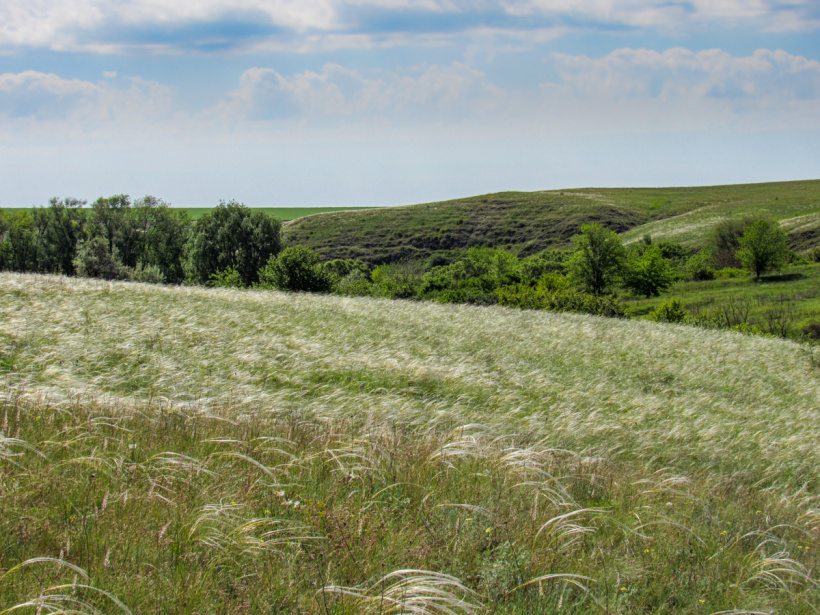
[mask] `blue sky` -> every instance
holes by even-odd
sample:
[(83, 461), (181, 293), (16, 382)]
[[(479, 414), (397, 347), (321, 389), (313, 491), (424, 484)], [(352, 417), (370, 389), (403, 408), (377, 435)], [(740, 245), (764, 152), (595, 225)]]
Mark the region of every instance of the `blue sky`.
[(820, 178), (820, 0), (162, 0), (4, 0), (0, 5), (0, 206), (44, 205), (52, 195), (91, 199), (116, 193), (153, 194), (177, 206), (210, 206), (232, 198), (253, 206), (395, 205), (507, 190), (533, 190), (591, 186), (673, 186)]

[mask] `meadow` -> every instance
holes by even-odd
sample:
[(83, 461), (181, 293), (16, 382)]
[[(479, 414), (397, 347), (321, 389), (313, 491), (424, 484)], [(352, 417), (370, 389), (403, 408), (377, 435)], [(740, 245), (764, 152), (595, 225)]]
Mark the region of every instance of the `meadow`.
[(820, 355), (817, 348), (790, 341), (680, 325), (500, 308), (260, 291), (180, 287), (3, 273), (0, 288), (0, 613), (496, 613), (815, 613), (819, 610), (820, 464)]

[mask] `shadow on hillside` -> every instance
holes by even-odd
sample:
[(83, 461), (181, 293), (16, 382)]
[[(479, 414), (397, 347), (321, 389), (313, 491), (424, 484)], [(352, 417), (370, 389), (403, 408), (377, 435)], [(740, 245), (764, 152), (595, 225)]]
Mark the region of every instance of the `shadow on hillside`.
[(760, 283), (769, 283), (790, 282), (806, 278), (805, 273), (799, 272), (793, 272), (784, 274), (770, 275), (761, 277)]

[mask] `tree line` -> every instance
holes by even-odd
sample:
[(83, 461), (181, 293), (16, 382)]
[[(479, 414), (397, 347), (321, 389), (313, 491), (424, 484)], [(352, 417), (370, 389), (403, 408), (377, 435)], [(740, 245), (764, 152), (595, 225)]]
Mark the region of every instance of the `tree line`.
[(49, 206), (20, 211), (0, 211), (0, 270), (85, 276), (114, 280), (130, 280), (169, 284), (194, 283), (207, 284), (214, 273), (231, 268), (239, 271), (245, 286), (258, 282), (258, 271), (270, 258), (281, 250), (281, 224), (279, 220), (235, 202), (223, 203), (194, 223), (185, 210), (177, 209), (150, 195), (133, 202), (127, 194), (96, 199), (88, 208), (86, 202), (73, 199), (51, 199)]
[(679, 279), (704, 280), (742, 266), (758, 278), (794, 259), (787, 247), (785, 234), (775, 221), (761, 218), (723, 221), (713, 228), (708, 247), (695, 253), (675, 242), (653, 242), (649, 235), (627, 247), (616, 233), (597, 224), (584, 224), (568, 248), (546, 250), (523, 259), (501, 248), (473, 248), (437, 261), (384, 264), (374, 267), (357, 260), (320, 261), (316, 253), (303, 246), (283, 247), (280, 220), (233, 201), (223, 202), (194, 222), (185, 212), (149, 195), (133, 202), (127, 195), (114, 195), (88, 203), (74, 199), (51, 199), (49, 206), (21, 211), (0, 211), (0, 270), (58, 274), (170, 284), (200, 284), (221, 287), (272, 289), (296, 292), (333, 292), (346, 295), (398, 298), (581, 312), (620, 317), (627, 312), (616, 296), (620, 289), (648, 297), (660, 295)]

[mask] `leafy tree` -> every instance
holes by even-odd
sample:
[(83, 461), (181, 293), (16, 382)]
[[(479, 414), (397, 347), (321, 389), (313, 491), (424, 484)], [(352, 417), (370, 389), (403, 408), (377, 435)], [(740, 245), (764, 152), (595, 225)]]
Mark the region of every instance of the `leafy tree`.
[(85, 238), (84, 228), (88, 211), (82, 208), (87, 202), (72, 198), (59, 199), (55, 197), (50, 200), (49, 208), (36, 208), (32, 210), (34, 225), (37, 229), (37, 271), (70, 275), (75, 274), (74, 260), (76, 256), (78, 243)]
[(84, 277), (100, 278), (108, 280), (123, 279), (128, 278), (128, 269), (123, 266), (119, 258), (116, 248), (111, 251), (104, 236), (97, 235), (86, 241), (82, 241), (78, 245), (77, 255), (74, 260), (74, 265), (77, 275)]
[(88, 233), (89, 237), (101, 236), (104, 240), (111, 256), (117, 251), (119, 260), (128, 266), (136, 265), (136, 259), (132, 257), (136, 240), (135, 233), (126, 221), (131, 204), (130, 196), (124, 194), (120, 194), (109, 197), (100, 197), (92, 205), (92, 215), (89, 221)]
[(661, 249), (657, 243), (646, 246), (641, 255), (636, 251), (627, 263), (624, 278), (624, 285), (631, 290), (646, 297), (655, 296), (668, 289), (674, 279), (674, 274), (668, 262), (663, 258)]
[(185, 246), (190, 232), (191, 222), (186, 211), (172, 208), (163, 201), (151, 196), (147, 196), (135, 202), (128, 220), (134, 228), (139, 239), (136, 244), (134, 256), (135, 262), (129, 266), (142, 269), (157, 268), (161, 273), (164, 282), (178, 284), (184, 280)]
[(37, 271), (37, 236), (32, 215), (30, 211), (18, 211), (16, 212), (6, 212), (0, 227), (0, 245), (2, 245), (3, 263), (4, 268), (12, 271), (23, 272)]
[(259, 271), (281, 250), (281, 222), (259, 210), (252, 210), (236, 201), (222, 202), (213, 210), (202, 216), (193, 227), (187, 246), (187, 266), (190, 279), (198, 283), (207, 283), (211, 275), (231, 267), (238, 272), (245, 287), (258, 282)]
[(718, 268), (730, 267), (735, 268), (739, 267), (741, 263), (737, 254), (742, 236), (751, 222), (750, 218), (727, 218), (717, 223), (712, 230), (710, 243), (713, 250), (713, 259)]
[(620, 279), (626, 259), (626, 253), (620, 237), (614, 232), (595, 223), (581, 225), (581, 234), (572, 238), (574, 250), (569, 262), (569, 270), (571, 279), (585, 288), (588, 292), (598, 295), (605, 293)]
[(285, 248), (278, 256), (271, 256), (267, 264), (259, 273), (260, 287), (295, 292), (329, 292), (333, 286), (333, 278), (330, 272), (319, 263), (317, 254), (305, 246), (299, 246)]
[(758, 279), (768, 271), (781, 268), (786, 263), (789, 251), (786, 240), (786, 234), (775, 221), (766, 219), (755, 219), (747, 227), (740, 241), (740, 247), (737, 254), (745, 268), (753, 272)]

